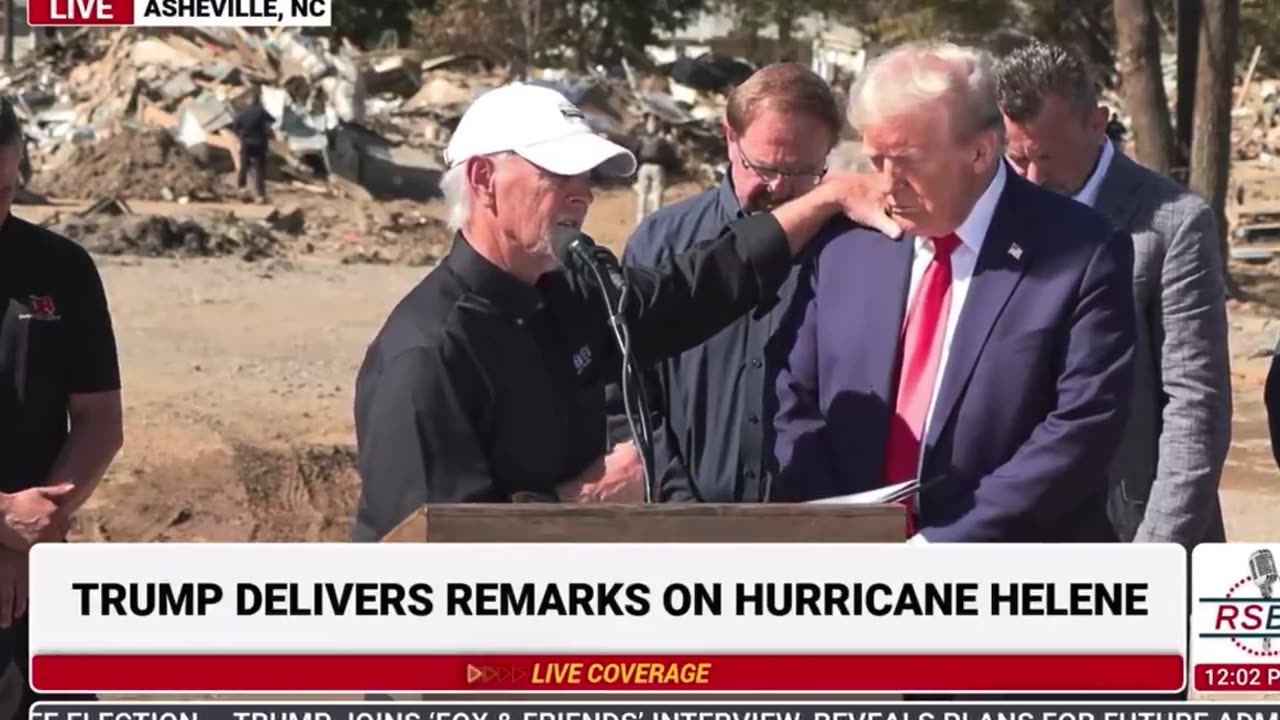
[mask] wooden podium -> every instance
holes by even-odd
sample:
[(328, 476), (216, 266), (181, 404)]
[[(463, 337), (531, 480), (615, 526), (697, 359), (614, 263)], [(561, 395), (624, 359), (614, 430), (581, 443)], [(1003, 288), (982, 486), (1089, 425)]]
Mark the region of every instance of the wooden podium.
[[(905, 518), (902, 505), (780, 504), (719, 504), (679, 503), (644, 505), (517, 503), (513, 504), (458, 504), (423, 506), (383, 538), (383, 542), (603, 542), (635, 543), (690, 542), (903, 543)], [(508, 693), (422, 696), (434, 700), (752, 700), (766, 701), (809, 700), (893, 700), (901, 696), (840, 693), (822, 695), (783, 693), (745, 695), (738, 693), (586, 693), (564, 694), (554, 692), (521, 694)]]
[(453, 504), (422, 507), (384, 537), (382, 542), (847, 542), (902, 542), (905, 523), (904, 511), (901, 505), (779, 504), (721, 504), (679, 503), (642, 505), (521, 503), (513, 504)]

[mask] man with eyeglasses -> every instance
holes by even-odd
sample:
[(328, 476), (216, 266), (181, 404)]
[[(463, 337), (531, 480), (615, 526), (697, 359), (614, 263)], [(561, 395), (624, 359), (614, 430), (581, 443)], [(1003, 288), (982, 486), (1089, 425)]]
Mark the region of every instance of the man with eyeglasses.
[[(592, 175), (630, 176), (637, 167), (632, 153), (594, 133), (580, 110), (553, 89), (518, 83), (485, 92), (466, 110), (445, 151), (450, 165), (441, 182), (456, 236), (449, 254), (397, 305), (367, 351), (356, 382), (354, 415), (362, 486), (353, 536), (356, 541), (379, 541), (424, 503), (513, 502), (525, 498), (576, 500), (602, 499), (592, 486), (606, 486), (615, 457), (607, 444), (605, 386), (619, 376), (620, 361), (596, 285), (561, 266), (550, 241), (560, 228), (580, 229), (593, 198)], [(793, 259), (829, 218), (844, 212), (894, 230), (883, 209), (883, 182), (871, 176), (841, 175), (822, 192), (733, 223), (720, 223), (703, 235), (706, 242), (653, 271), (624, 267), (628, 288), (626, 315), (638, 361), (653, 362), (698, 344), (773, 294), (787, 276)]]
[[(772, 379), (776, 368), (766, 355), (771, 342), (785, 344), (778, 332), (794, 286), (794, 271), (778, 292), (776, 302), (738, 320), (705, 343), (662, 364), (658, 370), (657, 404), (663, 416), (654, 431), (655, 474), (659, 479), (663, 501), (758, 502), (768, 499), (771, 458)], [(772, 209), (815, 188), (826, 174), (827, 161), (844, 121), (830, 85), (803, 65), (783, 62), (760, 69), (730, 93), (724, 126), (730, 168), (720, 185), (649, 215), (631, 235), (624, 253), (625, 265), (655, 267), (734, 221)]]

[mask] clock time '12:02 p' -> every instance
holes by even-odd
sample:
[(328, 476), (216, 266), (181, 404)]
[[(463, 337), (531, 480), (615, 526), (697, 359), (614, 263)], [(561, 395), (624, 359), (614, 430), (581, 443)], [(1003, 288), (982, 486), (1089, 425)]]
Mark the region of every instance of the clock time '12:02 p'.
[(1229, 690), (1233, 691), (1252, 690), (1263, 692), (1280, 690), (1280, 664), (1199, 664), (1195, 665), (1196, 687), (1199, 691)]

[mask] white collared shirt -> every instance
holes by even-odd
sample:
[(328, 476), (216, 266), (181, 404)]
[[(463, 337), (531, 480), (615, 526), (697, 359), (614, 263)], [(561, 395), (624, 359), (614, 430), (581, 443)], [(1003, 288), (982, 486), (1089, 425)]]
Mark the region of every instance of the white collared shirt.
[[(962, 242), (951, 254), (952, 285), (939, 366), (920, 442), (921, 446), (916, 476), (920, 476), (924, 459), (924, 444), (928, 434), (942, 381), (945, 376), (952, 341), (981, 249), (989, 229), (1000, 197), (1006, 184), (1007, 171), (1003, 162), (998, 162), (997, 172), (966, 218), (954, 232)], [(915, 252), (912, 268), (907, 307), (910, 308), (924, 272), (934, 255), (932, 239), (916, 237)], [(917, 534), (910, 540), (917, 543), (926, 542), (923, 536)]]
[(1101, 185), (1115, 154), (1114, 146), (1109, 139), (1104, 139), (1100, 150), (1100, 154), (1093, 172), (1085, 184), (1078, 193), (1074, 195), (1074, 199), (1091, 207), (1095, 205)]
[[(951, 254), (952, 281), (949, 307), (944, 334), (939, 367), (921, 440), (922, 448), (917, 474), (923, 463), (923, 443), (928, 431), (945, 371), (954, 334), (976, 264), (999, 199), (1006, 183), (1006, 171), (1004, 163), (1000, 161), (997, 172), (964, 221), (955, 232), (962, 242)], [(933, 239), (916, 237), (907, 308), (911, 306), (925, 270), (934, 257)]]

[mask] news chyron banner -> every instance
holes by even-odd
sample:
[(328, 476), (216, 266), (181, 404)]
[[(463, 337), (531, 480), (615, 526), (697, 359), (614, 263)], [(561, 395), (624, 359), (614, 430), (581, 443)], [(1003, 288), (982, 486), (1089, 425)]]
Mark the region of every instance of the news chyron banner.
[(49, 544), (33, 549), (30, 582), (30, 684), (40, 692), (215, 693), (701, 692), (1176, 692), (1186, 687), (1186, 551), (1175, 545), (1092, 545), (664, 544)]
[(332, 0), (26, 0), (27, 21), (30, 26), (146, 26), (154, 27), (327, 27), (332, 25)]
[(1280, 716), (1274, 703), (1115, 701), (1002, 701), (988, 702), (848, 701), (837, 704), (800, 700), (785, 702), (710, 702), (703, 700), (676, 702), (629, 701), (559, 702), (500, 701), (435, 703), (429, 702), (340, 702), (206, 701), (59, 702), (36, 702), (29, 715), (29, 720), (1275, 720)]
[(1192, 554), (1192, 636), (1193, 686), (1196, 691), (1218, 693), (1255, 693), (1280, 691), (1280, 579), (1276, 565), (1280, 558), (1280, 545), (1230, 543), (1197, 546)]

